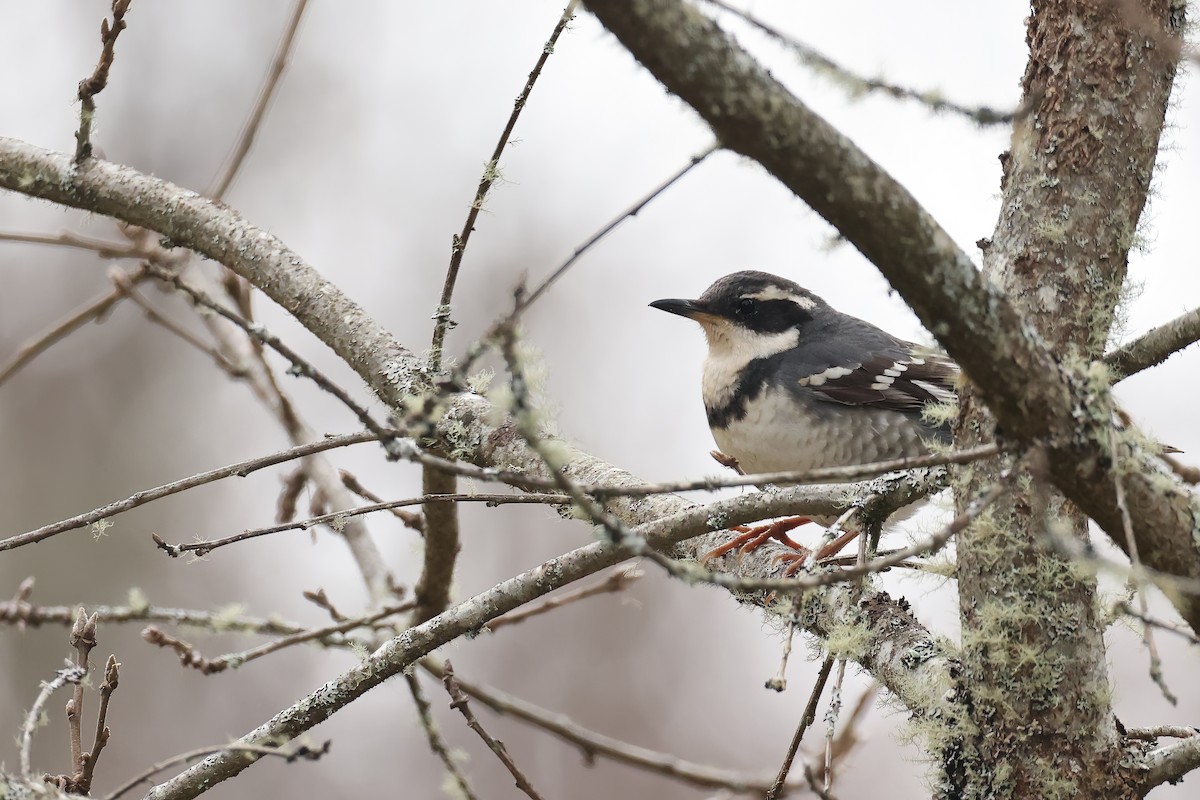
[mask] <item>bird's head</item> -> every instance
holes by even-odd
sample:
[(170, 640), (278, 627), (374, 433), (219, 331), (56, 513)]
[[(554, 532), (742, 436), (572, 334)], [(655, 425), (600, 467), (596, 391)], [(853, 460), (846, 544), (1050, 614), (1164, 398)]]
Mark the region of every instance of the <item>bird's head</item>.
[(830, 309), (824, 301), (791, 281), (766, 273), (754, 271), (742, 271), (725, 276), (714, 283), (697, 299), (664, 299), (649, 303), (652, 307), (694, 320), (702, 326), (712, 355), (725, 354), (747, 360), (769, 356), (799, 344), (802, 328)]

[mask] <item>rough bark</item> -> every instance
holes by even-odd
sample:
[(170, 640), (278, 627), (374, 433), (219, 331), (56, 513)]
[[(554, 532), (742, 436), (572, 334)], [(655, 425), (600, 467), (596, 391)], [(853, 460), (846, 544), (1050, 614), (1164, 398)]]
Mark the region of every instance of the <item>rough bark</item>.
[[(1010, 152), (1006, 157), (1000, 218), (984, 259), (985, 269), (1068, 368), (1085, 375), (1103, 352), (1124, 283), (1128, 253), (1147, 195), (1175, 68), (1146, 34), (1131, 32), (1115, 3), (1053, 0), (1035, 3), (1027, 24), (1030, 55), (1022, 86), (1034, 112), (1017, 121)], [(958, 539), (958, 582), (962, 630), (962, 692), (980, 731), (957, 744), (957, 770), (947, 774), (946, 795), (960, 797), (1136, 797), (1140, 789), (1121, 766), (1124, 747), (1115, 727), (1094, 578), (1049, 543), (1051, 535), (1087, 539), (1087, 519), (1054, 488), (1035, 481), (997, 504), (987, 522), (966, 530)], [(968, 391), (958, 434), (964, 444), (987, 436), (992, 426), (984, 397)], [(994, 469), (981, 465), (966, 471), (959, 497), (968, 497), (995, 479)], [(1111, 407), (1098, 391), (1096, 404), (1080, 413), (1101, 431), (1110, 423)], [(1166, 20), (1166, 1), (1146, 6), (1150, 20)]]

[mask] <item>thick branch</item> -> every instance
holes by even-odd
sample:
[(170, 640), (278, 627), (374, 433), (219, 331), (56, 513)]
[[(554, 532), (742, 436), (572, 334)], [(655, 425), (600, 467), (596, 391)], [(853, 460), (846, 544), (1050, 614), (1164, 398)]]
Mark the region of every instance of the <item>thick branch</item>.
[(176, 245), (187, 247), (232, 269), (293, 315), (352, 367), (385, 402), (394, 405), (406, 394), (420, 389), (423, 384), (412, 355), (358, 305), (273, 235), (250, 224), (230, 207), (212, 202), (196, 193), (119, 165), (93, 158), (75, 167), (67, 155), (44, 150), (14, 139), (0, 137), (0, 187), (111, 217), (160, 233)]

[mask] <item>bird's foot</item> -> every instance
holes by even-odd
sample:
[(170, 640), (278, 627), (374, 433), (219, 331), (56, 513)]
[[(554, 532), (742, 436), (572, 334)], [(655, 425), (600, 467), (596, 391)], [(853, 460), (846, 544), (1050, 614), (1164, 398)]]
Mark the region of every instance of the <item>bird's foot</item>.
[(703, 564), (710, 560), (724, 555), (736, 549), (743, 555), (751, 552), (770, 540), (775, 539), (790, 548), (807, 556), (810, 551), (794, 541), (786, 533), (793, 529), (812, 521), (807, 517), (789, 517), (762, 525), (754, 526), (736, 526), (730, 529), (741, 534), (703, 555), (699, 560)]
[(806, 548), (797, 547), (797, 553), (780, 553), (773, 558), (776, 563), (789, 563), (784, 572), (784, 577), (793, 577), (798, 573), (803, 570), (811, 555), (815, 564), (819, 563), (836, 555), (849, 543), (860, 535), (860, 530), (850, 530), (842, 533), (837, 537), (822, 547), (814, 554)]

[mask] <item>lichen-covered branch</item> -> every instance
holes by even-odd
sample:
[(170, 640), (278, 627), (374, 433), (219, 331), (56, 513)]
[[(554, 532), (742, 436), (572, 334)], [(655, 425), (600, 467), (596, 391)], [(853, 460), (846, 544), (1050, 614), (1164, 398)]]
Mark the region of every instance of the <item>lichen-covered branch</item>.
[[(627, 558), (631, 552), (606, 540), (579, 548), (505, 581), (388, 641), (360, 664), (327, 683), (238, 740), (237, 744), (280, 744), (317, 725), (355, 699), (444, 644), (484, 626), (490, 620), (547, 593)], [(863, 634), (854, 638), (856, 650), (845, 657), (861, 659), (905, 705), (919, 714), (943, 717), (954, 712), (947, 696), (951, 657), (909, 613), (906, 604), (871, 590), (854, 599), (844, 586), (813, 593), (803, 624), (815, 633), (854, 626)], [(617, 503), (624, 522), (651, 519), (633, 528), (631, 534), (662, 550), (715, 528), (788, 513), (827, 514), (840, 508), (846, 497), (880, 488), (874, 483), (804, 487), (745, 495), (698, 507), (676, 497), (624, 500)], [(151, 791), (149, 799), (191, 798), (251, 765), (258, 757), (242, 749), (213, 755)], [(741, 562), (741, 574), (760, 575), (774, 569), (768, 547)], [(584, 472), (607, 471), (609, 480), (637, 481), (635, 477), (583, 455)], [(703, 536), (687, 546), (696, 550), (708, 547)]]
[(1114, 383), (1149, 368), (1165, 362), (1169, 357), (1200, 340), (1200, 307), (1183, 314), (1178, 317), (1151, 330), (1134, 340), (1108, 353), (1104, 360), (1110, 371)]

